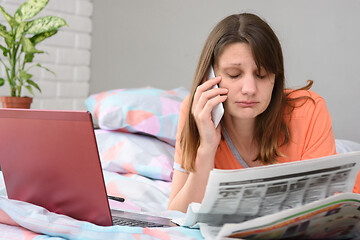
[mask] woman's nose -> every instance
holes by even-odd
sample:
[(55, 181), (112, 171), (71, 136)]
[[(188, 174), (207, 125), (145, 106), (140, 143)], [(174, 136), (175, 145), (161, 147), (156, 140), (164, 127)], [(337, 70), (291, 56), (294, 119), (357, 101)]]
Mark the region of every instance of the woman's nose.
[(256, 92), (257, 87), (256, 84), (256, 80), (255, 76), (251, 75), (248, 75), (243, 78), (242, 90), (241, 90), (244, 95), (254, 95)]

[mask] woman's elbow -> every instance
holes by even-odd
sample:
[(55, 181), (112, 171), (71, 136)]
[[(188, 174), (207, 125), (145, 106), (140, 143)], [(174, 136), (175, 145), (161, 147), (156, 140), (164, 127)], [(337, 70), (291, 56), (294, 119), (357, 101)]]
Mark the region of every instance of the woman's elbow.
[(187, 211), (187, 206), (181, 206), (174, 204), (174, 201), (169, 202), (171, 201), (169, 201), (168, 207), (167, 210), (171, 210), (180, 211), (184, 213), (188, 212)]

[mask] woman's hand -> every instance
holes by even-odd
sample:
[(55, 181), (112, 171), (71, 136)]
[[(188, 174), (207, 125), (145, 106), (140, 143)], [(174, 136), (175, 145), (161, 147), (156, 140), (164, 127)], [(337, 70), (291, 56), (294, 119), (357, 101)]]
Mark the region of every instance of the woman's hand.
[(186, 212), (189, 204), (192, 202), (201, 202), (204, 196), (207, 183), (210, 171), (214, 168), (214, 162), (215, 156), (221, 137), (221, 131), (220, 127), (215, 128), (214, 122), (212, 121), (211, 112), (216, 105), (225, 101), (227, 97), (228, 90), (223, 88), (212, 88), (221, 81), (221, 77), (217, 77), (209, 80), (198, 86), (195, 92), (193, 102), (191, 108), (191, 113), (195, 120), (200, 136), (200, 145), (197, 151), (195, 163), (195, 171), (188, 173), (175, 170), (173, 177), (168, 209), (171, 210), (178, 210)]
[(219, 144), (221, 136), (220, 131), (221, 133), (220, 127), (215, 128), (214, 122), (212, 121), (211, 112), (216, 105), (225, 101), (227, 97), (228, 90), (224, 88), (212, 88), (221, 81), (221, 76), (206, 81), (198, 86), (194, 95), (194, 98), (191, 110), (191, 112), (194, 117), (199, 132), (200, 138), (200, 148), (212, 149), (216, 150)]

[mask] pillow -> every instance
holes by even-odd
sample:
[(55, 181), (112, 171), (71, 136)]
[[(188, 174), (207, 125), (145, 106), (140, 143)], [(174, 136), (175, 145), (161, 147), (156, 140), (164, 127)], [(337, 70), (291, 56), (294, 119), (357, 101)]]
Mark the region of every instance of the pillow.
[(173, 165), (174, 147), (153, 137), (143, 135), (119, 132), (97, 129), (95, 132), (102, 168), (108, 171), (120, 173), (135, 173), (149, 178), (167, 181), (171, 181), (172, 179)]
[(190, 93), (183, 87), (167, 91), (149, 87), (144, 88), (139, 88), (119, 89), (107, 91), (92, 95), (86, 99), (85, 103), (89, 112), (91, 113), (101, 129), (123, 131), (121, 132), (142, 133), (154, 136), (169, 143), (174, 146), (181, 103), (183, 99)]
[(343, 153), (356, 151), (360, 151), (360, 143), (355, 142), (350, 140), (340, 139), (335, 139), (336, 147), (337, 154), (338, 153)]

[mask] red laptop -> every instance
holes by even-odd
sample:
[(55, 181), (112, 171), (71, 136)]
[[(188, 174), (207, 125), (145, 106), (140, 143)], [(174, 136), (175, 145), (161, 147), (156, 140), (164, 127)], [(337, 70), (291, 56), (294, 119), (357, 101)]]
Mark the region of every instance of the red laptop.
[(132, 220), (139, 222), (139, 226), (150, 227), (173, 226), (169, 219), (120, 211), (110, 211), (92, 122), (90, 113), (83, 111), (28, 110), (22, 109), (0, 109), (0, 165), (3, 172), (8, 198), (29, 202), (43, 207), (50, 211), (70, 216), (76, 219), (88, 221), (98, 225), (107, 226), (114, 224), (112, 217), (120, 220), (129, 219), (129, 221), (118, 225), (130, 225), (134, 224)]

